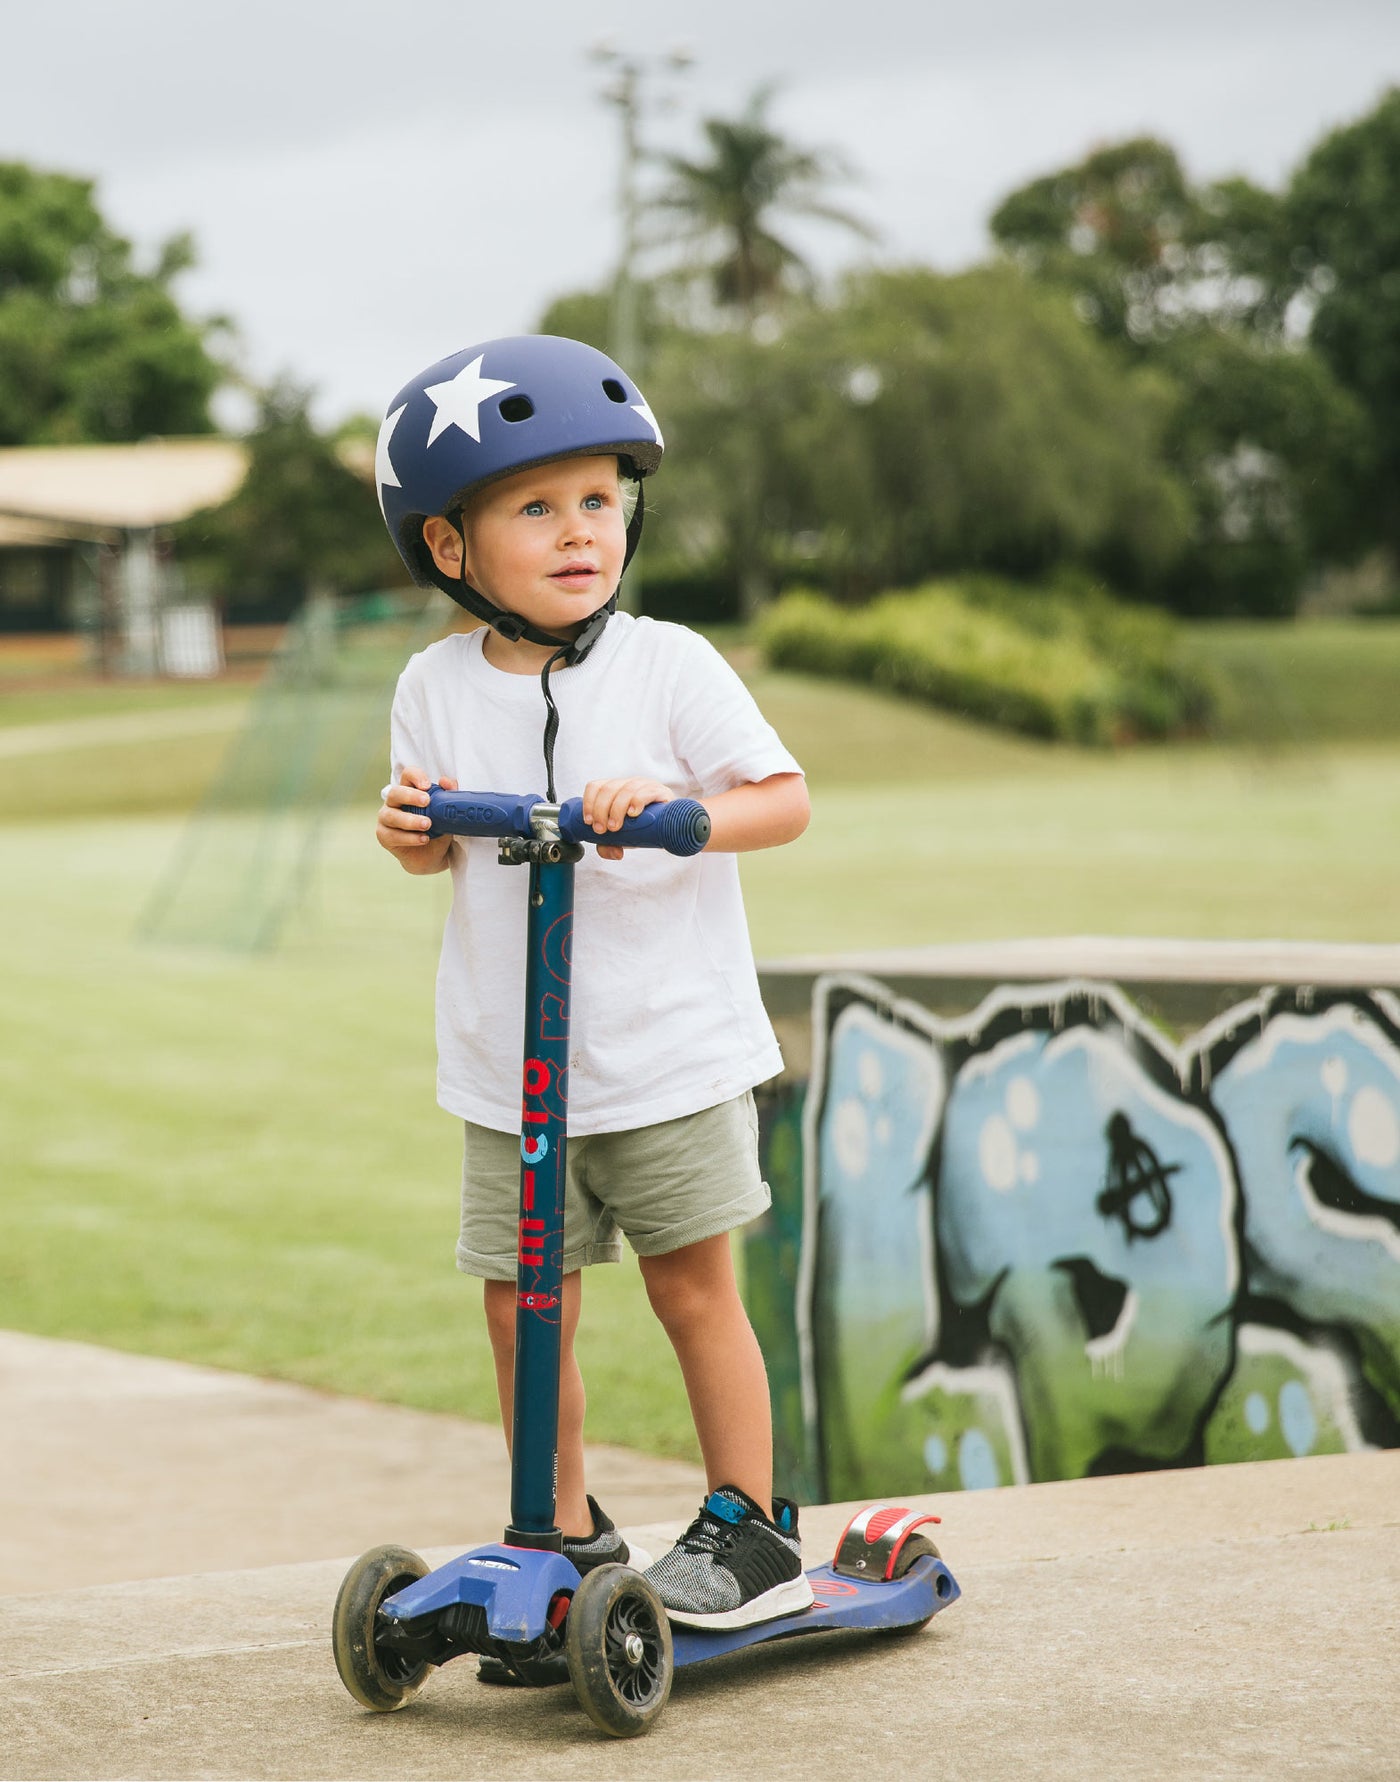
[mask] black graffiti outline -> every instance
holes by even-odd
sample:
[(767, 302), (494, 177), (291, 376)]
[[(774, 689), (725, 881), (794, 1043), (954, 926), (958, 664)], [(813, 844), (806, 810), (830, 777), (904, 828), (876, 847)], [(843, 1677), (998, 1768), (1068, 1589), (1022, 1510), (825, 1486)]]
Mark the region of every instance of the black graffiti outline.
[[(1125, 1112), (1117, 1109), (1106, 1124), (1105, 1137), (1109, 1147), (1109, 1175), (1095, 1201), (1096, 1209), (1105, 1219), (1121, 1217), (1126, 1240), (1130, 1245), (1136, 1238), (1155, 1238), (1170, 1226), (1173, 1214), (1170, 1178), (1184, 1167), (1178, 1163), (1163, 1165), (1149, 1142), (1135, 1133)], [(1146, 1197), (1151, 1209), (1151, 1223), (1136, 1224), (1132, 1210), (1140, 1197)]]

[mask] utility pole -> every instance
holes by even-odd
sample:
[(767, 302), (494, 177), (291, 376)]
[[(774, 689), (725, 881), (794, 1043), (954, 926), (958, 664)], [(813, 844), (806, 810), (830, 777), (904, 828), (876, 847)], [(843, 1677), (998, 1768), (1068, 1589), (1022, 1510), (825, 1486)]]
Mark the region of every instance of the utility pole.
[[(601, 93), (604, 101), (618, 110), (621, 124), (621, 150), (617, 198), (621, 237), (619, 259), (612, 286), (609, 319), (609, 354), (636, 380), (645, 374), (645, 356), (641, 332), (636, 264), (640, 246), (639, 225), (641, 206), (636, 177), (642, 154), (639, 137), (639, 120), (645, 107), (644, 81), (659, 71), (680, 74), (691, 68), (694, 58), (689, 50), (677, 47), (663, 56), (647, 57), (623, 53), (607, 42), (596, 44), (590, 53), (593, 60), (613, 71), (613, 78)], [(635, 559), (625, 582), (620, 604), (633, 613), (641, 609), (641, 584)]]

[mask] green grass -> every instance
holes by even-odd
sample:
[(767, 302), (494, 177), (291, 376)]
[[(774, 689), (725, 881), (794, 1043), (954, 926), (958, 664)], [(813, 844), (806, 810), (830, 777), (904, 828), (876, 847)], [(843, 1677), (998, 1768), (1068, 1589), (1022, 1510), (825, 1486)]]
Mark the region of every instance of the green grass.
[(9, 685), (0, 694), (0, 729), (65, 721), (88, 725), (105, 717), (136, 713), (205, 710), (212, 704), (246, 705), (252, 691), (250, 684), (231, 681), (140, 683), (91, 681), (74, 684), (28, 688)]
[(876, 789), (842, 785), (816, 794), (810, 832), (789, 849), (745, 861), (746, 895), (760, 957), (1001, 937), (1073, 934), (1392, 941), (1400, 866), (1400, 816), (1393, 793), (1400, 752), (1379, 749), (1284, 759), (1272, 765), (1205, 749), (1091, 761), (1067, 756), (1049, 772)]
[[(366, 808), (331, 824), (318, 891), (275, 956), (253, 959), (137, 946), (135, 917), (184, 835), (182, 818), (225, 745), (221, 737), (132, 740), (94, 752), (82, 733), (71, 748), (0, 760), (0, 978), (0, 1101), (6, 1221), (0, 1256), (0, 1323), (229, 1367), (383, 1399), (491, 1417), (493, 1391), (476, 1286), (454, 1272), (458, 1128), (432, 1104), (432, 979), (446, 886), (408, 879), (373, 847)], [(1399, 753), (1375, 700), (1364, 747), (1233, 750), (1203, 746), (1094, 755), (1012, 739), (838, 683), (756, 673), (759, 700), (812, 776), (815, 821), (800, 843), (744, 861), (746, 896), (759, 957), (1016, 935), (1089, 932), (1390, 941), (1400, 869)], [(589, 1271), (581, 1346), (590, 1389), (589, 1435), (669, 1454), (694, 1454), (678, 1373), (630, 1266)], [(1389, 673), (1400, 630), (1366, 625), (1346, 640), (1353, 685), (1363, 656)], [(1244, 645), (1286, 658), (1285, 640), (1258, 627)], [(1319, 662), (1334, 647), (1319, 627)]]
[[(257, 961), (135, 947), (129, 937), (139, 904), (180, 833), (176, 822), (18, 825), (0, 830), (0, 1096), (5, 1125), (6, 1231), (0, 1258), (0, 1305), (9, 1326), (292, 1379), (341, 1391), (491, 1418), (495, 1403), (476, 1286), (452, 1268), (460, 1128), (433, 1106), (431, 997), (442, 886), (404, 878), (358, 825), (338, 829), (327, 864), (344, 892), (343, 913), (309, 918), (277, 956)], [(580, 1348), (594, 1388), (589, 1434), (676, 1455), (694, 1452), (679, 1376), (629, 1267), (589, 1271), (589, 1321)]]
[(915, 703), (842, 682), (754, 668), (745, 678), (768, 719), (805, 769), (812, 786), (819, 789), (866, 785), (907, 786), (1025, 776), (1035, 781), (1059, 771), (1065, 762), (1078, 761), (1078, 753), (964, 722)]
[(1233, 695), (1223, 716), (1224, 734), (1237, 740), (1279, 744), (1400, 740), (1400, 624), (1392, 620), (1315, 620), (1292, 624), (1229, 623), (1189, 626), (1190, 641), (1223, 673)]

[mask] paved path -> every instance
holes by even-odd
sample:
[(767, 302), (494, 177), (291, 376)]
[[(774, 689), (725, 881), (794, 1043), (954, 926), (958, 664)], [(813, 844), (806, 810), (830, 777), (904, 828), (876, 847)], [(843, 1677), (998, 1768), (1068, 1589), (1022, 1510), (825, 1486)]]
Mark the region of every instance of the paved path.
[(225, 734), (240, 728), (247, 719), (247, 702), (237, 701), (156, 711), (103, 714), (15, 726), (0, 726), (0, 759), (42, 756), (133, 742), (177, 740), (196, 735)]
[[(447, 1667), (403, 1713), (378, 1718), (358, 1710), (338, 1684), (328, 1646), (329, 1610), (347, 1559), (364, 1544), (430, 1529), (435, 1493), (416, 1495), (415, 1476), (444, 1438), (475, 1454), (463, 1425), (427, 1418), (404, 1413), (199, 1375), (180, 1399), (167, 1365), (138, 1362), (116, 1421), (100, 1420), (111, 1393), (91, 1391), (86, 1485), (38, 1503), (6, 1479), (7, 1564), (26, 1552), (29, 1591), (0, 1599), (0, 1777), (593, 1778), (945, 1778), (1394, 1777), (1400, 1773), (1400, 1451), (1049, 1484), (941, 1498), (939, 1542), (966, 1594), (918, 1637), (833, 1636), (785, 1642), (681, 1673), (663, 1718), (645, 1739), (620, 1745), (592, 1732), (566, 1689), (520, 1694), (477, 1685), (468, 1663)], [(92, 1511), (156, 1544), (182, 1496), (195, 1500), (219, 1457), (244, 1482), (215, 1497), (220, 1539), (234, 1544), (242, 1521), (255, 1550), (297, 1535), (282, 1510), (271, 1521), (254, 1488), (266, 1477), (319, 1504), (304, 1553), (323, 1555), (349, 1521), (366, 1520), (338, 1558), (54, 1591), (50, 1565), (76, 1569)], [(34, 1430), (53, 1458), (69, 1454), (40, 1386), (44, 1346), (8, 1337), (0, 1346), (0, 1418), (28, 1455)], [(617, 1478), (676, 1503), (641, 1534), (662, 1542), (690, 1512), (694, 1482), (619, 1456)], [(152, 1520), (141, 1504), (140, 1451), (162, 1466), (195, 1468), (187, 1485), (144, 1476), (168, 1508)], [(829, 1551), (848, 1512), (833, 1505), (803, 1512), (809, 1554)], [(83, 1360), (114, 1389), (127, 1364), (58, 1344), (51, 1378)], [(246, 1451), (274, 1438), (298, 1455), (247, 1471)], [(363, 1464), (367, 1436), (385, 1453), (402, 1442), (402, 1469)], [(435, 1563), (478, 1535), (465, 1516)], [(177, 1440), (177, 1424), (214, 1426), (209, 1440)], [(87, 1548), (111, 1577), (111, 1537)], [(120, 1423), (129, 1435), (118, 1465), (110, 1437)], [(15, 1372), (30, 1381), (30, 1408), (16, 1395)]]
[[(351, 1554), (388, 1540), (425, 1547), (499, 1540), (509, 1503), (508, 1464), (500, 1428), (172, 1362), (0, 1330), (0, 1595), (278, 1565)], [(694, 1514), (704, 1479), (695, 1467), (597, 1445), (590, 1449), (589, 1484), (617, 1522)]]

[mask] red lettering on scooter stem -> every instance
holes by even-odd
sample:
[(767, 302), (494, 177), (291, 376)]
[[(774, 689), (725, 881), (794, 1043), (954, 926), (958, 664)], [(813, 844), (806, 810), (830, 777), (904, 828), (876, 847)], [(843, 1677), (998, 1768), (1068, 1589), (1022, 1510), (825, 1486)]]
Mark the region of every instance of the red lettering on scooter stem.
[(543, 1266), (544, 1258), (544, 1243), (545, 1223), (543, 1219), (521, 1217), (519, 1231), (519, 1261), (525, 1265)]
[(525, 1094), (539, 1096), (544, 1094), (550, 1086), (552, 1074), (546, 1061), (534, 1058), (529, 1058), (524, 1061), (523, 1072), (523, 1085)]

